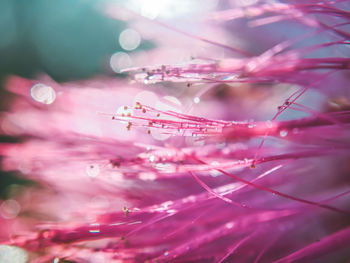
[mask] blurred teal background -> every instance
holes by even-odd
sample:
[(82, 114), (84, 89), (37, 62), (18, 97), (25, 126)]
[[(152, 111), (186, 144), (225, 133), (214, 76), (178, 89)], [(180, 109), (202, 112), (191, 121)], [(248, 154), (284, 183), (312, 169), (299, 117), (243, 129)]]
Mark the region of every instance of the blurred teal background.
[(102, 8), (107, 1), (102, 0), (0, 0), (0, 74), (2, 78), (8, 74), (14, 74), (26, 77), (32, 77), (39, 73), (44, 72), (57, 81), (63, 81), (90, 77), (95, 74), (105, 73), (107, 68), (106, 61), (110, 55), (122, 49), (117, 41), (119, 35), (127, 26), (125, 22), (111, 19), (104, 15)]
[[(40, 73), (47, 74), (56, 81), (60, 82), (70, 80), (88, 78), (98, 74), (115, 74), (109, 68), (108, 59), (114, 52), (123, 51), (118, 41), (118, 36), (128, 26), (125, 22), (112, 19), (106, 16), (103, 10), (104, 4), (111, 1), (103, 0), (0, 0), (0, 112), (6, 109), (11, 102), (11, 94), (4, 90), (3, 83), (7, 75), (17, 75), (28, 78), (33, 78)], [(20, 178), (17, 171), (9, 172), (1, 171), (1, 155), (0, 157), (0, 198), (5, 199), (9, 197), (8, 187), (14, 184), (21, 185), (30, 183), (30, 181)], [(25, 138), (15, 138), (0, 134), (0, 143), (17, 143)], [(139, 49), (151, 47), (151, 43), (144, 40)], [(118, 3), (123, 1), (112, 1)]]

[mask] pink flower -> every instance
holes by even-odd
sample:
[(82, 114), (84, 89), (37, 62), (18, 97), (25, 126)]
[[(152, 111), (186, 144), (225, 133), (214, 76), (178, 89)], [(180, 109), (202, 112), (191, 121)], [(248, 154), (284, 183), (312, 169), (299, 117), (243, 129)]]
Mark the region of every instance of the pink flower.
[[(23, 253), (32, 262), (291, 262), (341, 262), (349, 259), (350, 232), (349, 217), (349, 141), (350, 106), (347, 88), (349, 69), (347, 24), (349, 20), (348, 5), (342, 1), (307, 1), (301, 4), (296, 1), (266, 3), (257, 1), (250, 6), (236, 6), (207, 16), (221, 23), (242, 18), (248, 18), (263, 46), (267, 45), (262, 26), (281, 23), (278, 30), (301, 30), (298, 26), (307, 27), (301, 37), (291, 37), (280, 42), (277, 33), (275, 37), (279, 42), (260, 53), (253, 43), (244, 50), (191, 34), (158, 22), (147, 22), (164, 26), (174, 34), (184, 34), (192, 51), (203, 41), (214, 47), (212, 52), (180, 64), (172, 63), (142, 66), (125, 69), (136, 81), (98, 77), (88, 80), (58, 84), (45, 75), (32, 80), (14, 76), (7, 80), (7, 89), (15, 95), (10, 109), (1, 116), (1, 131), (3, 135), (23, 138), (21, 142), (0, 144), (3, 171), (20, 171), (21, 176), (34, 182), (14, 198), (3, 201), (0, 206), (2, 243), (0, 253)], [(160, 44), (153, 52), (166, 60)], [(223, 47), (231, 51), (223, 57), (216, 56)], [(314, 41), (307, 46), (303, 41)], [(328, 39), (315, 37), (316, 33)], [(113, 8), (108, 13), (113, 16)]]

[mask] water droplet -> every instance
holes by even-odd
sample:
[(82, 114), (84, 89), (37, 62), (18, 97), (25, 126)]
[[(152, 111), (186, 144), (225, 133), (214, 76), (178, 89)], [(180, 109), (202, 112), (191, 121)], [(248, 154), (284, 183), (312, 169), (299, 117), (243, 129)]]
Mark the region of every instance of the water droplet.
[(56, 97), (56, 93), (54, 89), (52, 87), (39, 83), (32, 86), (30, 91), (31, 97), (36, 101), (45, 104), (51, 104), (55, 101)]
[(286, 137), (288, 135), (288, 131), (286, 130), (281, 130), (280, 133), (281, 138), (282, 137)]
[(194, 103), (198, 104), (200, 102), (200, 98), (198, 97), (196, 97), (193, 99)]
[(150, 163), (151, 162), (154, 162), (155, 160), (155, 156), (153, 155), (152, 154), (149, 158)]
[(95, 164), (91, 164), (86, 167), (86, 172), (89, 177), (94, 178), (98, 176), (100, 172), (100, 170), (99, 165)]

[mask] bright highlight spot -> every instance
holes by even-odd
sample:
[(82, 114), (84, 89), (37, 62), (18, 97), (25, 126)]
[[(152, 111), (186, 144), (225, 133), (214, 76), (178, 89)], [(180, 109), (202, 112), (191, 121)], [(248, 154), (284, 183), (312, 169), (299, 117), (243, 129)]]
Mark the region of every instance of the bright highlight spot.
[(155, 156), (153, 155), (152, 154), (149, 158), (150, 163), (151, 162), (154, 162), (155, 160)]
[(200, 102), (200, 98), (198, 97), (196, 97), (193, 99), (194, 103), (198, 104)]
[(288, 131), (286, 130), (281, 130), (280, 133), (281, 138), (282, 137), (286, 137), (288, 135)]
[(23, 250), (17, 247), (4, 245), (1, 245), (0, 248), (0, 262), (3, 263), (24, 263), (28, 262), (28, 258), (27, 253)]
[(150, 19), (155, 19), (159, 14), (162, 8), (162, 3), (166, 1), (151, 0), (147, 0), (149, 1), (144, 1), (141, 8), (141, 15), (146, 17)]
[(111, 69), (115, 72), (117, 73), (121, 73), (122, 70), (128, 68), (132, 66), (132, 61), (130, 57), (127, 53), (123, 52), (117, 52), (110, 57), (110, 61), (109, 61)]
[(44, 85), (44, 84), (39, 83), (34, 85), (33, 85), (30, 91), (31, 97), (36, 101), (45, 104), (51, 104), (55, 101), (56, 97), (56, 93), (54, 89), (52, 87)]
[(98, 165), (91, 165), (93, 164), (89, 165), (86, 168), (86, 172), (89, 177), (94, 178), (98, 176), (100, 172), (100, 169)]
[(94, 224), (90, 224), (91, 230), (90, 228), (89, 233), (100, 233), (100, 228), (99, 230), (100, 224), (96, 223)]
[[(209, 172), (212, 177), (216, 177), (221, 175), (221, 172), (218, 171), (214, 169), (213, 170), (209, 170), (211, 171)], [(214, 161), (210, 163), (212, 164), (210, 165), (217, 166), (220, 164), (220, 163), (216, 161)]]
[(123, 30), (119, 36), (119, 41), (120, 45), (124, 50), (131, 51), (135, 49), (139, 46), (141, 42), (141, 38), (140, 34), (136, 31), (132, 29), (127, 29)]

